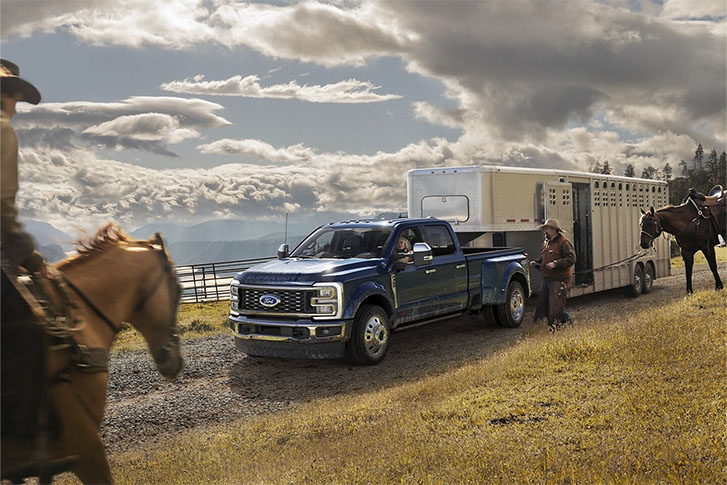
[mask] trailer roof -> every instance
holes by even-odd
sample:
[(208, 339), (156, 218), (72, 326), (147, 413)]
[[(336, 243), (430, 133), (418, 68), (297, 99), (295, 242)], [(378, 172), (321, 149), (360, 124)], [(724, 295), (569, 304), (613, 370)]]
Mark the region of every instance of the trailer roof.
[(556, 176), (576, 176), (594, 178), (596, 177), (609, 180), (629, 181), (643, 183), (653, 183), (667, 185), (665, 181), (649, 179), (584, 172), (554, 169), (546, 169), (504, 166), (480, 165), (471, 165), (467, 166), (441, 167), (414, 169), (407, 171), (408, 175), (444, 174), (461, 173), (477, 173), (500, 172), (513, 173), (536, 174), (544, 174)]

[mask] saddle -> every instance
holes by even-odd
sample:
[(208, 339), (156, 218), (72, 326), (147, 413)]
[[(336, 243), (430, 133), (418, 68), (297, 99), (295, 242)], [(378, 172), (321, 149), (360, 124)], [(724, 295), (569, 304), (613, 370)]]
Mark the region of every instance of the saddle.
[[(688, 201), (692, 203), (697, 211), (698, 217), (694, 219), (698, 225), (700, 218), (709, 220), (716, 234), (720, 247), (725, 247), (727, 243), (723, 237), (721, 228), (723, 228), (717, 220), (717, 217), (724, 218), (725, 210), (727, 207), (727, 197), (725, 197), (725, 191), (721, 185), (716, 185), (709, 191), (709, 195), (705, 195), (696, 191), (694, 188), (690, 188), (688, 194), (684, 200), (685, 204)], [(717, 216), (713, 212), (717, 211)]]
[(37, 284), (28, 276), (13, 276), (2, 269), (2, 311), (0, 317), (0, 331), (2, 387), (0, 407), (2, 414), (2, 478), (15, 482), (29, 476), (41, 476), (41, 483), (50, 483), (49, 477), (69, 469), (75, 461), (73, 456), (51, 461), (47, 444), (53, 428), (53, 420), (47, 397), (48, 382), (45, 377), (45, 366), (49, 349), (63, 339), (63, 334), (67, 332), (67, 312), (63, 310), (63, 316), (57, 316), (50, 301)]
[(693, 200), (702, 207), (715, 207), (724, 205), (726, 200), (724, 190), (721, 185), (716, 185), (710, 190), (708, 196), (698, 192), (693, 188), (690, 188), (687, 196), (684, 200), (685, 203), (689, 199)]

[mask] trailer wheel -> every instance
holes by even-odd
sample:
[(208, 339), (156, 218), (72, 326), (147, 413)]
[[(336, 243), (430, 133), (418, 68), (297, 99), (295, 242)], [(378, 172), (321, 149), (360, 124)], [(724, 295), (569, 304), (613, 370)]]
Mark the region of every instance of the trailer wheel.
[(633, 297), (637, 297), (641, 294), (643, 286), (644, 281), (643, 270), (641, 265), (636, 264), (634, 270), (633, 279), (633, 283), (628, 287), (628, 291), (629, 295)]
[(359, 309), (353, 324), (351, 339), (348, 350), (349, 360), (358, 365), (375, 365), (382, 361), (387, 351), (391, 333), (387, 314), (381, 307), (374, 305), (365, 305)]
[(525, 293), (522, 284), (516, 280), (512, 280), (507, 287), (505, 302), (497, 306), (497, 313), (499, 324), (502, 326), (513, 328), (520, 326), (524, 318), (525, 298)]
[(654, 277), (654, 271), (653, 267), (650, 263), (646, 263), (644, 270), (643, 282), (642, 293), (646, 294), (650, 293), (653, 285)]

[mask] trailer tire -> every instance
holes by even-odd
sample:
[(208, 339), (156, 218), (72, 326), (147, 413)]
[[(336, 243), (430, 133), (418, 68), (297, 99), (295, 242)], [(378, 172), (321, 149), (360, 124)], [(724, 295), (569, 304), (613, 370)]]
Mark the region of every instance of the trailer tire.
[(642, 293), (644, 276), (643, 270), (641, 265), (638, 264), (634, 266), (633, 282), (628, 288), (628, 292), (630, 296), (636, 298)]
[(645, 265), (644, 269), (643, 282), (642, 293), (646, 294), (650, 293), (653, 285), (654, 277), (654, 270), (652, 264), (647, 262)]
[(519, 281), (511, 280), (507, 288), (505, 302), (497, 306), (497, 312), (498, 322), (501, 326), (513, 328), (519, 327), (523, 320), (524, 316), (525, 298), (525, 294), (523, 286)]
[(374, 305), (364, 305), (359, 309), (353, 323), (351, 339), (349, 343), (347, 355), (351, 362), (358, 365), (375, 365), (383, 360), (388, 349), (391, 333), (388, 315), (381, 307)]

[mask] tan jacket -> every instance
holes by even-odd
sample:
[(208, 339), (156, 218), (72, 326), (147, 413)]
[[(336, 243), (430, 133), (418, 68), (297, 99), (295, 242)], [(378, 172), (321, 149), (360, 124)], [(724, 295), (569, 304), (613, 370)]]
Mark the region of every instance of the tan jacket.
[(0, 175), (0, 245), (2, 249), (2, 259), (4, 264), (9, 263), (12, 269), (16, 268), (18, 264), (22, 264), (33, 252), (35, 248), (31, 236), (23, 231), (17, 218), (18, 214), (15, 204), (16, 195), (18, 191), (18, 144), (16, 135), (10, 123), (10, 119), (4, 112), (0, 112), (0, 150), (1, 154)]

